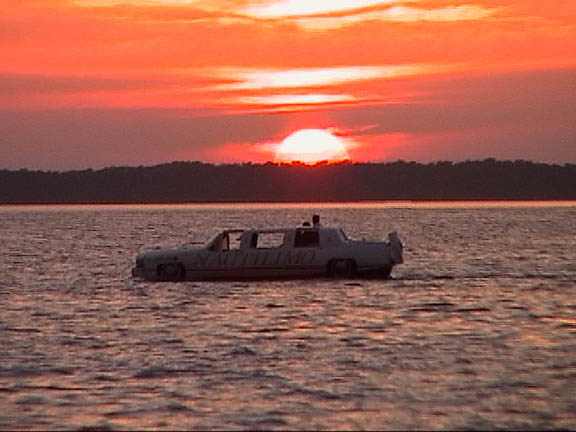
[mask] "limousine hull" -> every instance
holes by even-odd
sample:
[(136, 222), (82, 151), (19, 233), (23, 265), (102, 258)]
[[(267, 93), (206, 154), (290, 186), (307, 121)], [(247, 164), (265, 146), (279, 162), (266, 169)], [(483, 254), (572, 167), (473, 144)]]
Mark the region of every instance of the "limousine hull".
[[(138, 255), (135, 267), (132, 272), (133, 276), (153, 281), (213, 280), (218, 279), (241, 280), (327, 277), (369, 277), (388, 278), (394, 266), (403, 262), (402, 245), (395, 232), (389, 233), (389, 242), (360, 242), (348, 240), (341, 230), (308, 228), (304, 233), (310, 238), (317, 239), (317, 243), (307, 244), (298, 239), (298, 232), (289, 229), (279, 230), (253, 230), (224, 232), (202, 247), (188, 247), (144, 252)], [(258, 236), (279, 232), (283, 235), (281, 244), (270, 247), (264, 247), (257, 243)], [(230, 248), (230, 234), (240, 234), (237, 241), (241, 243), (238, 248)]]
[(392, 265), (384, 265), (376, 267), (367, 267), (357, 268), (354, 262), (345, 263), (338, 261), (326, 266), (306, 266), (286, 268), (272, 267), (264, 268), (260, 267), (204, 269), (187, 268), (181, 263), (160, 265), (159, 268), (147, 270), (135, 267), (132, 271), (132, 276), (151, 281), (181, 281), (220, 280), (248, 280), (271, 279), (293, 279), (326, 277), (339, 278), (355, 277), (362, 278), (389, 278), (393, 267)]

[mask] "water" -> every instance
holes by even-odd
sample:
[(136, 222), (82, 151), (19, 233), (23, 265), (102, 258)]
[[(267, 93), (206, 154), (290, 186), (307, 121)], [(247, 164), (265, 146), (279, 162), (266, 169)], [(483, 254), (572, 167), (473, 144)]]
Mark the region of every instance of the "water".
[[(24, 430), (239, 429), (293, 430), (344, 429), (576, 429), (576, 206), (481, 205), (416, 205), (400, 204), (270, 205), (2, 207), (0, 215), (0, 429)], [(131, 280), (130, 271), (137, 252), (148, 246), (173, 246), (206, 239), (221, 228), (296, 225), (309, 218), (314, 212), (322, 215), (324, 224), (341, 225), (352, 238), (385, 239), (388, 229), (397, 228), (405, 243), (405, 264), (394, 269), (392, 281), (316, 279), (309, 281), (151, 283)]]

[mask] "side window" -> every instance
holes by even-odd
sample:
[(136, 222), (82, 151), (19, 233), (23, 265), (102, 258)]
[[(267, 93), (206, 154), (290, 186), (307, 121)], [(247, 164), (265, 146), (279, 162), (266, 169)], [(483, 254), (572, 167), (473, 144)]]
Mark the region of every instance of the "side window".
[(300, 229), (296, 230), (294, 247), (312, 247), (319, 246), (320, 241), (319, 240), (319, 230), (315, 229)]
[(280, 232), (276, 232), (264, 233), (254, 233), (252, 239), (251, 246), (259, 249), (263, 249), (278, 248), (282, 247), (284, 242), (284, 233)]
[(229, 240), (228, 245), (229, 243), (229, 249), (227, 250), (238, 250), (240, 247), (240, 241), (242, 233), (234, 232), (229, 234)]

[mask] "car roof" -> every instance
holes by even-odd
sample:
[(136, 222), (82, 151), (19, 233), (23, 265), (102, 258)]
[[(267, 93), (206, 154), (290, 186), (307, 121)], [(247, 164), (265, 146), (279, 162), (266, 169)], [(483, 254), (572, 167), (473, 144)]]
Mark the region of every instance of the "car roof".
[(299, 226), (297, 227), (287, 227), (265, 228), (260, 228), (238, 229), (232, 229), (222, 231), (228, 233), (233, 233), (254, 232), (263, 233), (292, 232), (298, 230), (336, 230), (336, 228), (330, 227), (325, 227), (303, 226)]

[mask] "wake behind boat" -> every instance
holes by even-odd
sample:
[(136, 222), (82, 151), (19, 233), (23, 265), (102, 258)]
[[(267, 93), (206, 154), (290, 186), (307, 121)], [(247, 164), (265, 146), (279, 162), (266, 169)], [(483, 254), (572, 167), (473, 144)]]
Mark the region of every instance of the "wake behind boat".
[(202, 246), (184, 246), (180, 248), (148, 251), (138, 254), (135, 267), (132, 271), (133, 276), (152, 281), (171, 281), (225, 279), (235, 280), (246, 279), (327, 277), (361, 277), (366, 276), (388, 278), (394, 266), (403, 262), (403, 246), (395, 231), (388, 233), (388, 242), (377, 242), (355, 241), (349, 239), (341, 228), (319, 226), (317, 218), (314, 225), (291, 228), (245, 229), (224, 230), (216, 235)]

